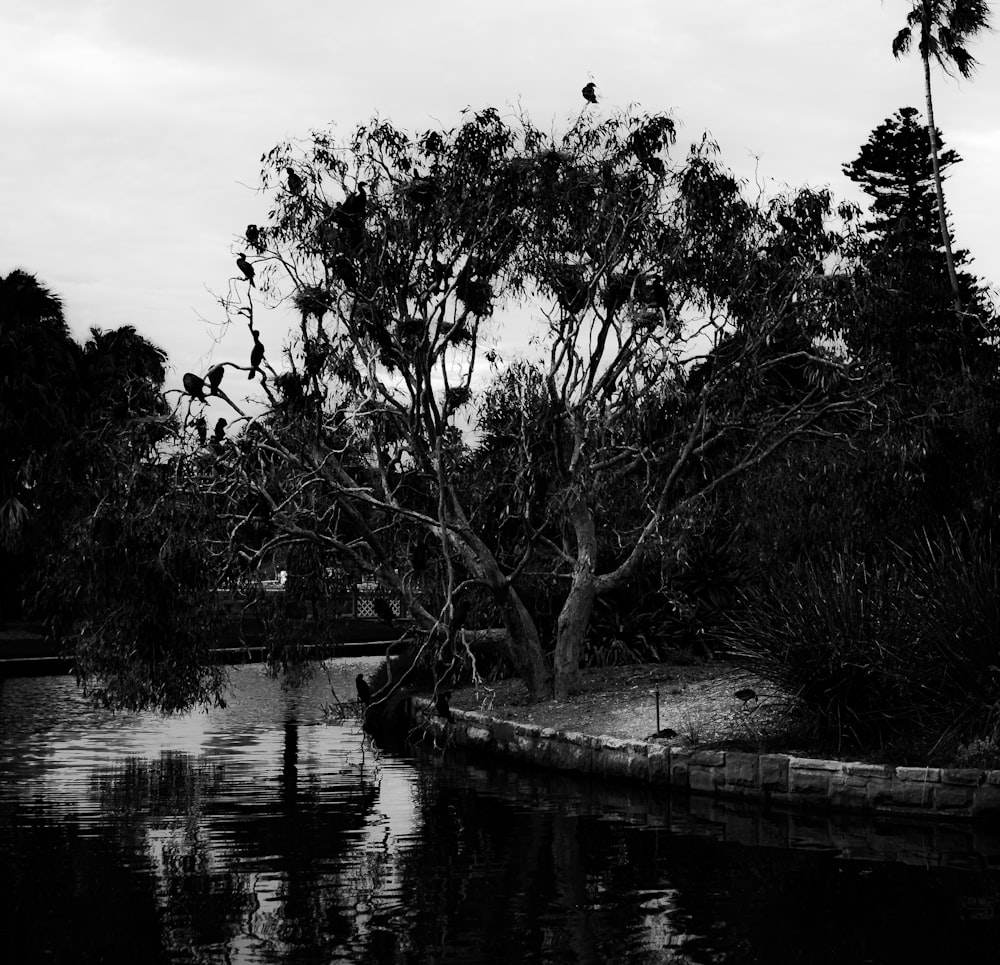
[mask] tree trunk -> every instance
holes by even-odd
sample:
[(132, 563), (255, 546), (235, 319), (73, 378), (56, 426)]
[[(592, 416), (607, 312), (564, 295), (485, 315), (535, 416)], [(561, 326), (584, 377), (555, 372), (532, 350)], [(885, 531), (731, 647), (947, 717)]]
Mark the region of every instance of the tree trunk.
[(565, 700), (579, 688), (579, 674), (584, 638), (589, 625), (596, 593), (595, 575), (596, 531), (592, 513), (584, 501), (580, 500), (573, 508), (573, 520), (577, 543), (577, 556), (573, 570), (569, 592), (558, 617), (556, 644), (554, 658), (554, 694), (557, 700)]
[(501, 600), (502, 616), (508, 633), (507, 654), (528, 691), (529, 699), (535, 701), (546, 699), (552, 694), (552, 676), (546, 665), (541, 644), (534, 621), (518, 594), (508, 585)]
[(448, 521), (453, 527), (448, 537), (452, 545), (460, 554), (469, 568), (493, 594), (499, 606), (507, 633), (506, 652), (528, 691), (529, 699), (536, 701), (550, 697), (552, 677), (547, 666), (535, 622), (518, 594), (501, 570), (495, 557), (486, 545), (471, 529), (458, 502), (454, 500)]
[[(921, 50), (924, 72), (925, 94), (927, 114), (928, 132), (930, 143), (932, 166), (937, 201), (939, 222), (949, 278), (952, 287), (954, 308), (957, 314), (961, 315), (963, 309), (946, 215), (942, 179), (941, 177), (932, 96), (930, 63), (926, 43), (922, 43)], [(929, 32), (929, 24), (924, 22), (924, 30)], [(927, 13), (925, 4), (924, 11), (926, 20)]]

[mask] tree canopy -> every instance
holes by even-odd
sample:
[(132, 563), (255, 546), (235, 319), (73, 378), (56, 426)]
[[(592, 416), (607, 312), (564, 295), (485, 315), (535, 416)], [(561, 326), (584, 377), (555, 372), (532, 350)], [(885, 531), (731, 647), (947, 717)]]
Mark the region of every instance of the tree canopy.
[[(241, 504), (230, 530), (231, 555), (251, 565), (282, 546), (309, 544), (323, 557), (369, 571), (401, 601), (442, 661), (478, 641), (498, 640), (534, 696), (572, 691), (594, 601), (654, 566), (686, 514), (725, 480), (761, 462), (826, 416), (854, 404), (849, 371), (817, 342), (829, 312), (824, 274), (839, 248), (829, 193), (804, 190), (761, 206), (746, 197), (707, 139), (674, 161), (675, 121), (666, 114), (581, 115), (562, 137), (488, 109), (464, 114), (458, 126), (411, 135), (376, 117), (341, 144), (317, 131), (303, 150), (284, 143), (266, 156), (262, 182), (275, 198), (268, 223), (246, 232), (257, 282), (238, 287), (226, 302), (260, 345), (262, 299), (292, 298), (300, 318), (281, 373), (271, 359), (251, 368), (272, 408), (218, 455), (226, 473), (209, 484), (216, 498), (238, 478)], [(524, 573), (550, 573), (559, 612), (550, 639), (544, 639), (517, 586)], [(520, 339), (533, 349), (512, 369), (496, 334), (515, 315), (530, 315)], [(471, 626), (455, 605), (462, 594), (478, 598), (485, 625)], [(632, 509), (626, 520), (615, 505), (626, 492)], [(483, 395), (492, 372), (501, 382)]]

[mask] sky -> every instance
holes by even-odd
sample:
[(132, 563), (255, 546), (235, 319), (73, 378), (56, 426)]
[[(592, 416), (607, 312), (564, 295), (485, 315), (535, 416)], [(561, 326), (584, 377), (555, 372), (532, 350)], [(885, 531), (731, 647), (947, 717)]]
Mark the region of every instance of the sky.
[[(9, 0), (0, 11), (0, 273), (23, 267), (61, 297), (73, 335), (82, 342), (93, 325), (107, 329), (129, 324), (169, 353), (171, 386), (185, 370), (203, 372), (210, 362), (246, 357), (246, 329), (226, 329), (217, 297), (226, 294), (245, 225), (266, 221), (267, 199), (258, 191), (261, 156), (276, 144), (321, 129), (345, 138), (356, 124), (378, 115), (410, 131), (455, 125), (464, 107), (526, 111), (536, 125), (565, 131), (584, 105), (579, 89), (593, 78), (603, 112), (635, 105), (646, 112), (670, 111), (680, 126), (675, 157), (708, 131), (720, 145), (722, 160), (738, 175), (773, 192), (800, 186), (829, 186), (837, 198), (860, 199), (855, 187), (841, 172), (878, 124), (902, 106), (924, 107), (921, 65), (916, 54), (895, 61), (890, 46), (910, 7), (909, 0), (620, 0), (513, 0), (490, 4), (456, 0), (286, 0), (281, 5), (253, 0)], [(971, 47), (981, 66), (970, 82), (935, 74), (935, 117), (948, 145), (962, 156), (946, 187), (957, 244), (973, 253), (972, 270), (992, 285), (1000, 283), (1000, 233), (995, 228), (1000, 147), (1000, 33), (986, 32)], [(265, 344), (280, 344), (291, 318), (282, 310), (259, 320)]]

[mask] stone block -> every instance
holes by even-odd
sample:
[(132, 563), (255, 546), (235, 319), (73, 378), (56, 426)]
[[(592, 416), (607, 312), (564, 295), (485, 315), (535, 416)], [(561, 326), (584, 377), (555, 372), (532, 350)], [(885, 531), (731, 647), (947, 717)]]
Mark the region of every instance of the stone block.
[(864, 779), (877, 778), (892, 778), (893, 768), (885, 765), (861, 763), (862, 762), (845, 762), (843, 765), (843, 772), (847, 775)]
[(466, 742), (470, 745), (475, 747), (486, 746), (492, 743), (493, 737), (492, 732), (489, 728), (480, 726), (466, 726), (465, 731)]
[(762, 789), (771, 791), (788, 792), (789, 757), (785, 755), (761, 755), (759, 759), (759, 782)]
[(941, 781), (946, 784), (970, 786), (978, 786), (983, 780), (984, 772), (980, 769), (965, 768), (961, 769), (947, 768), (941, 770)]
[(793, 795), (804, 795), (829, 796), (834, 770), (823, 768), (817, 769), (811, 766), (812, 761), (808, 759), (793, 759), (789, 762), (788, 781), (788, 790)]
[(688, 785), (693, 792), (712, 793), (725, 782), (725, 771), (724, 766), (695, 763), (693, 760), (689, 767), (688, 778)]
[(670, 784), (678, 787), (689, 787), (689, 773), (692, 753), (689, 749), (675, 748), (670, 748)]
[(924, 783), (935, 783), (941, 781), (941, 769), (929, 767), (895, 767), (895, 774), (896, 779), (904, 782), (908, 781)]
[(742, 752), (727, 752), (725, 759), (724, 772), (724, 781), (727, 787), (758, 787), (760, 782), (759, 755)]
[(792, 769), (796, 768), (808, 771), (817, 771), (840, 772), (844, 769), (844, 762), (821, 759), (812, 759), (789, 756), (789, 765)]
[(724, 765), (726, 758), (726, 752), (719, 750), (696, 750), (692, 752), (692, 763), (695, 764), (717, 767)]
[[(892, 781), (890, 804), (901, 807), (929, 808), (933, 806), (935, 784), (931, 782), (920, 782), (912, 780), (900, 779), (898, 775), (899, 768), (897, 768), (897, 775)], [(901, 770), (917, 770), (905, 768)]]
[(973, 795), (972, 812), (975, 817), (1000, 814), (1000, 786), (994, 785), (981, 785), (973, 789)]
[(965, 810), (971, 806), (974, 787), (967, 785), (958, 785), (942, 784), (934, 788), (933, 803), (934, 808), (938, 810)]
[(892, 800), (892, 786), (893, 782), (891, 777), (871, 777), (865, 784), (866, 792), (869, 802), (872, 807), (876, 807), (885, 804), (890, 804)]
[(829, 801), (834, 807), (852, 809), (863, 809), (869, 806), (868, 783), (860, 778), (850, 778), (845, 775), (834, 775), (831, 780)]
[(666, 745), (656, 744), (651, 744), (647, 750), (648, 771), (647, 771), (649, 782), (666, 784), (670, 782), (670, 750)]

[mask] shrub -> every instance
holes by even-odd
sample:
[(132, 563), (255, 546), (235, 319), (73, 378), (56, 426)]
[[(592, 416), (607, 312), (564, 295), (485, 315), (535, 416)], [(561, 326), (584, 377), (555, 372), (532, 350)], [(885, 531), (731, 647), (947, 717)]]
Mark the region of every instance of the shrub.
[(1000, 737), (1000, 607), (996, 554), (991, 541), (964, 528), (928, 535), (912, 553), (893, 547), (881, 561), (856, 562), (839, 554), (828, 567), (808, 565), (791, 574), (776, 576), (761, 588), (745, 593), (741, 612), (729, 619), (726, 634), (732, 652), (753, 666), (753, 670), (796, 699), (800, 708), (816, 723), (820, 736), (837, 744), (870, 750), (888, 745), (904, 745), (922, 753), (953, 754), (961, 743)]

